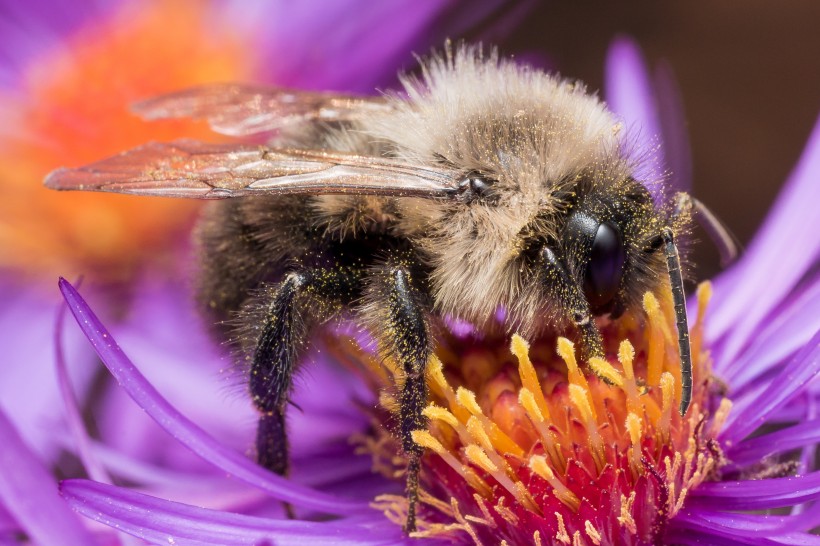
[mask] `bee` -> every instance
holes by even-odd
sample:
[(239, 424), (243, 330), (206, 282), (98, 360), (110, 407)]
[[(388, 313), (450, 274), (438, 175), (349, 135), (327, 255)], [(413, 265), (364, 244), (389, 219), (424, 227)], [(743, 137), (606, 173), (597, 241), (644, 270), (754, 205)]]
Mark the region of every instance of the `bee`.
[(548, 331), (573, 331), (584, 356), (605, 356), (596, 316), (615, 318), (640, 305), (641, 296), (669, 279), (674, 300), (683, 380), (680, 413), (688, 411), (691, 389), (691, 362), (678, 236), (686, 233), (694, 215), (712, 232), (726, 257), (735, 252), (724, 230), (699, 201), (685, 194), (657, 201), (637, 175), (617, 118), (579, 82), (564, 80), (467, 45), (449, 47), (421, 63), (421, 76), (402, 76), (403, 92), (370, 97), (230, 84), (200, 87), (141, 102), (134, 110), (147, 119), (186, 117), (206, 119), (215, 131), (237, 137), (255, 137), (265, 144), (213, 144), (189, 140), (148, 144), (84, 167), (53, 171), (44, 183), (51, 188), (218, 200), (207, 207), (197, 229), (200, 262), (198, 296), (221, 340), (238, 341), (248, 365), (249, 391), (259, 414), (256, 445), (258, 463), (284, 476), (289, 465), (285, 416), (293, 374), (313, 332), (331, 318), (344, 315), (373, 333), (383, 353), (398, 363), (405, 376), (399, 391), (399, 434), (408, 457), (406, 531), (414, 531), (421, 449), (412, 441), (412, 432), (426, 427), (422, 411), (427, 403), (425, 368), (434, 346), (433, 328), (444, 316), (465, 320), (480, 328), (493, 329), (499, 308), (504, 310), (503, 328), (533, 337)]

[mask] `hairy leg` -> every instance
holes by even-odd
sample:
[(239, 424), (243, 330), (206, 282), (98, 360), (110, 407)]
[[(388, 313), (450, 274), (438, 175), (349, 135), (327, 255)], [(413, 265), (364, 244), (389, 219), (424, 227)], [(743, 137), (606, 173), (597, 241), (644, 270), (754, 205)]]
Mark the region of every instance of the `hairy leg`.
[(405, 378), (399, 394), (400, 412), (400, 431), (403, 449), (409, 458), (407, 473), (406, 494), (409, 505), (405, 529), (408, 533), (416, 530), (416, 508), (418, 497), (420, 460), (423, 449), (413, 441), (412, 432), (426, 429), (426, 420), (422, 413), (427, 403), (428, 395), (425, 374), (426, 366), (431, 353), (431, 341), (425, 316), (426, 298), (423, 292), (414, 285), (410, 268), (406, 266), (385, 266), (369, 278), (368, 294), (369, 300), (363, 310), (386, 353), (396, 360), (403, 370)]

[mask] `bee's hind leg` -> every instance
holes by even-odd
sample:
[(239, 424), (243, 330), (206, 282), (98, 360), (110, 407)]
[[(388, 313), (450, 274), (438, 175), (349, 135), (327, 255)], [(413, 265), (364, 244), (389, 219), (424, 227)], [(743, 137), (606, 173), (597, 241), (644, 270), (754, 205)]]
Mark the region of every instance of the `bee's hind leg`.
[(243, 312), (256, 319), (261, 328), (255, 338), (255, 347), (250, 355), (249, 386), (253, 402), (260, 412), (256, 440), (257, 459), (259, 464), (283, 476), (289, 472), (289, 460), (285, 416), (294, 368), (297, 363), (313, 325), (327, 319), (339, 310), (341, 303), (351, 291), (358, 276), (355, 272), (342, 268), (297, 271), (287, 274), (281, 282), (262, 286)]
[(431, 353), (431, 342), (425, 314), (428, 298), (413, 282), (410, 268), (406, 266), (386, 266), (375, 271), (369, 278), (366, 302), (361, 310), (374, 333), (378, 336), (385, 355), (395, 359), (404, 373), (404, 381), (399, 394), (400, 432), (403, 449), (408, 458), (406, 482), (406, 494), (408, 502), (408, 512), (405, 531), (409, 533), (416, 530), (416, 507), (418, 499), (420, 460), (423, 450), (412, 438), (413, 431), (426, 429), (426, 420), (422, 413), (427, 403), (428, 396), (425, 373), (427, 363)]

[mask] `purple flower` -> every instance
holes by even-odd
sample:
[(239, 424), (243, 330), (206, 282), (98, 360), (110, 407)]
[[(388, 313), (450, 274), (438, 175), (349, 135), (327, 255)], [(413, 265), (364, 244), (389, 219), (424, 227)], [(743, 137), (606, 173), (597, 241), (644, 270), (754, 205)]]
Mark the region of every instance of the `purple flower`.
[[(820, 195), (820, 124), (798, 166), (745, 257), (714, 282), (715, 298), (705, 315), (706, 288), (697, 302), (701, 319), (692, 329), (700, 389), (695, 398), (705, 419), (683, 420), (674, 415), (674, 377), (662, 375), (657, 389), (637, 399), (630, 368), (642, 361), (650, 374), (652, 343), (662, 337), (664, 300), (657, 301), (658, 319), (632, 334), (645, 336), (646, 346), (635, 340), (636, 354), (622, 350), (612, 386), (582, 376), (572, 365), (572, 351), (560, 350), (572, 377), (553, 390), (554, 399), (519, 397), (528, 383), (525, 360), (543, 364), (542, 347), (515, 346), (522, 380), (511, 391), (496, 387), (510, 379), (494, 373), (477, 381), (476, 392), (491, 392), (475, 414), (463, 389), (448, 411), (456, 419), (481, 425), (480, 414), (508, 435), (489, 438), (480, 450), (462, 450), (443, 425), (431, 430), (423, 475), (428, 496), (422, 514), (421, 535), (460, 542), (534, 540), (584, 544), (626, 543), (735, 544), (814, 544), (818, 540), (807, 532), (820, 523), (820, 474), (813, 466), (818, 439), (816, 374), (820, 369), (820, 276), (816, 271), (819, 245), (805, 223), (816, 220), (809, 207)], [(113, 329), (123, 350), (72, 285), (61, 279), (60, 289), (82, 332), (119, 385), (78, 408), (66, 368), (77, 357), (57, 354), (57, 384), (66, 407), (66, 427), (53, 422), (46, 430), (53, 440), (78, 457), (89, 478), (64, 479), (59, 486), (7, 417), (19, 401), (0, 411), (0, 442), (5, 472), (0, 474), (0, 543), (18, 544), (20, 532), (43, 544), (115, 544), (124, 539), (115, 530), (158, 544), (380, 544), (413, 543), (393, 520), (401, 521), (401, 483), (371, 471), (371, 466), (390, 475), (402, 464), (382, 421), (385, 411), (374, 409), (380, 377), (367, 370), (368, 353), (327, 343), (297, 387), (293, 402), (303, 410), (290, 412), (294, 462), (293, 476), (288, 480), (261, 469), (244, 454), (252, 436), (254, 415), (243, 395), (225, 393), (228, 363), (202, 335), (177, 286), (147, 281), (136, 286), (129, 318)], [(531, 440), (532, 430), (515, 425), (521, 415), (536, 427), (547, 422), (542, 410), (565, 402), (579, 421), (590, 418), (583, 399), (608, 400), (621, 431), (591, 427), (578, 452), (602, 459), (635, 475), (609, 483), (609, 488), (627, 493), (611, 506), (604, 494), (597, 506), (587, 499), (602, 489), (585, 486), (571, 468), (554, 469), (544, 435), (515, 478), (519, 484), (505, 491), (494, 452), (508, 440), (517, 446)], [(629, 43), (621, 42), (610, 57), (610, 103), (627, 121), (644, 119), (654, 135), (665, 130), (645, 95), (629, 91), (616, 98), (619, 89), (649, 88), (638, 56)], [(327, 354), (355, 355), (362, 365), (361, 377), (342, 369)], [(446, 404), (447, 390), (459, 378), (441, 376), (433, 395)], [(80, 416), (88, 409), (94, 416), (98, 433), (91, 439)], [(299, 520), (284, 520), (281, 500), (295, 505)], [(490, 502), (478, 502), (473, 494), (490, 484)], [(470, 468), (450, 465), (449, 458), (469, 458)], [(624, 443), (623, 451), (607, 450), (606, 441)], [(645, 460), (656, 448), (661, 466)], [(448, 340), (457, 349), (468, 336)], [(710, 378), (710, 368), (726, 387)], [(761, 512), (783, 508), (777, 516)]]

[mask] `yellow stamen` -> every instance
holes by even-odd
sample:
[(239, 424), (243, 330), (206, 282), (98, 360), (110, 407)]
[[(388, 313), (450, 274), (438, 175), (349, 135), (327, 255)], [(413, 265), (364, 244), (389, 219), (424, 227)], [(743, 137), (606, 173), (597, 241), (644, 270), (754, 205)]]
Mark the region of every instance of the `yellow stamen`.
[(519, 393), (519, 402), (525, 410), (530, 420), (533, 424), (538, 432), (546, 453), (549, 455), (553, 463), (563, 473), (566, 469), (566, 461), (557, 444), (553, 434), (549, 429), (535, 401), (535, 398), (530, 390), (522, 387)]
[(717, 436), (720, 431), (723, 427), (732, 407), (732, 402), (727, 398), (722, 399), (713, 419), (710, 429), (710, 436)]
[(465, 449), (465, 454), (469, 460), (471, 462), (489, 474), (494, 475), (499, 473), (498, 469), (492, 462), (483, 450), (477, 444), (470, 444)]
[(627, 398), (627, 408), (629, 412), (640, 413), (640, 403), (638, 399), (638, 389), (634, 373), (633, 362), (635, 352), (633, 347), (629, 340), (624, 340), (619, 344), (618, 358), (623, 367), (624, 371), (625, 379), (623, 383), (623, 389)]
[(558, 531), (555, 536), (556, 540), (564, 544), (568, 545), (572, 542), (567, 531), (563, 518), (561, 514), (557, 512), (555, 512), (558, 524)]
[(571, 491), (557, 478), (544, 457), (537, 455), (530, 457), (528, 466), (534, 472), (549, 483), (553, 488), (555, 496), (565, 505), (576, 512), (580, 505), (580, 501), (575, 494)]
[(630, 450), (630, 458), (632, 470), (636, 475), (640, 473), (641, 469), (641, 450), (642, 428), (641, 420), (635, 413), (629, 413), (626, 420), (625, 425), (626, 429), (628, 432), (632, 446)]
[(673, 376), (669, 372), (664, 372), (660, 379), (660, 383), (662, 394), (662, 415), (659, 424), (659, 430), (662, 438), (669, 438), (670, 428), (671, 423), (673, 406), (676, 406), (674, 397), (675, 389)]
[(579, 385), (588, 391), (589, 387), (585, 377), (579, 368), (575, 357), (574, 344), (568, 339), (560, 336), (557, 341), (557, 352), (566, 364), (568, 369), (568, 379), (571, 384)]
[(468, 460), (495, 478), (498, 483), (511, 493), (516, 500), (533, 512), (540, 512), (530, 496), (526, 488), (521, 484), (512, 481), (508, 475), (501, 471), (482, 448), (475, 444), (470, 444), (465, 449), (465, 454)]
[(605, 465), (604, 456), (604, 445), (596, 421), (596, 417), (590, 399), (590, 392), (578, 385), (572, 384), (569, 388), (570, 399), (577, 408), (583, 420), (584, 425), (588, 435), (592, 455), (598, 471), (602, 470)]
[(503, 453), (509, 453), (519, 457), (524, 456), (524, 450), (519, 446), (492, 421), (486, 417), (477, 402), (474, 393), (460, 386), (456, 392), (456, 397), (459, 404), (480, 421), (492, 442), (493, 449)]
[(584, 525), (586, 533), (595, 546), (600, 546), (602, 537), (600, 533), (593, 525), (589, 520), (586, 520)]
[(594, 423), (594, 414), (590, 403), (588, 399), (588, 391), (578, 385), (573, 384), (569, 386), (570, 398), (578, 409), (584, 422), (590, 423)]
[(443, 372), (443, 365), (440, 359), (435, 355), (431, 355), (428, 364), (428, 378), (432, 380), (431, 385), (434, 391), (441, 397), (447, 400), (450, 409), (459, 421), (464, 422), (469, 418), (469, 413), (457, 403), (456, 396), (449, 383), (446, 379)]
[(428, 419), (441, 421), (449, 425), (455, 430), (460, 424), (456, 418), (451, 412), (444, 408), (430, 404), (423, 411), (423, 415), (427, 417)]
[(658, 301), (652, 293), (648, 292), (644, 294), (643, 306), (647, 316), (647, 326), (650, 331), (648, 338), (647, 373), (646, 383), (650, 385), (657, 385), (663, 368), (663, 364), (665, 348), (665, 339), (662, 329), (664, 324)]
[(538, 408), (544, 419), (550, 419), (550, 412), (539, 381), (529, 356), (529, 346), (525, 340), (516, 334), (512, 336), (511, 347), (511, 352), (515, 355), (519, 362), (519, 373), (523, 387), (527, 388), (533, 395)]
[(620, 513), (618, 518), (619, 523), (626, 528), (632, 534), (637, 534), (637, 528), (635, 520), (631, 513), (636, 496), (635, 491), (631, 491), (628, 498), (621, 494)]
[(592, 357), (588, 362), (593, 371), (600, 377), (605, 379), (614, 385), (619, 387), (623, 387), (623, 378), (619, 372), (607, 361), (598, 357)]

